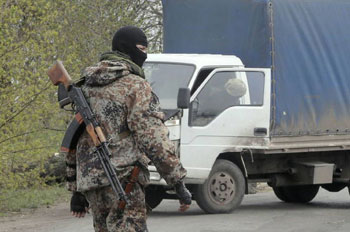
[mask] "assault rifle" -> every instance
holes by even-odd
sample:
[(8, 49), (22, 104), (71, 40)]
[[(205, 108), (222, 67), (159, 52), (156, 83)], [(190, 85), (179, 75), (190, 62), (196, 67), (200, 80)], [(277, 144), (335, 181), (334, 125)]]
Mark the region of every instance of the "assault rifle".
[[(48, 74), (51, 80), (54, 85), (59, 85), (59, 99), (60, 107), (62, 108), (66, 105), (71, 103), (75, 112), (75, 116), (73, 120), (70, 124), (62, 142), (61, 151), (67, 152), (71, 152), (76, 149), (77, 142), (82, 132), (86, 129), (93, 141), (96, 148), (95, 150), (101, 163), (110, 184), (118, 199), (121, 200), (120, 205), (123, 204), (124, 208), (127, 201), (127, 198), (124, 190), (110, 161), (111, 155), (107, 145), (106, 139), (92, 111), (85, 98), (81, 89), (73, 84), (71, 78), (61, 62), (57, 61), (55, 65), (49, 69)], [(66, 95), (62, 100), (62, 95)]]

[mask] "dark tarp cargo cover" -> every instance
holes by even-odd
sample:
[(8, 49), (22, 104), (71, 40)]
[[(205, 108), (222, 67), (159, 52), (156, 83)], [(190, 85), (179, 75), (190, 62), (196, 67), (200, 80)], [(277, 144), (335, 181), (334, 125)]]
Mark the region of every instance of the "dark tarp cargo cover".
[(246, 67), (265, 68), (272, 68), (273, 78), (272, 84), (271, 127), (272, 136), (318, 135), (325, 134), (350, 134), (350, 0), (215, 0), (163, 0), (164, 22), (164, 53), (199, 53), (232, 54), (241, 58)]

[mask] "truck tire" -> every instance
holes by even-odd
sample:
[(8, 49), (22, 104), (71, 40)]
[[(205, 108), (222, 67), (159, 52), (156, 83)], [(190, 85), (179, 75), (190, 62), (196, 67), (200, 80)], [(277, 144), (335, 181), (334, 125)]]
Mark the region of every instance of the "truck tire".
[(320, 186), (316, 185), (305, 185), (301, 186), (295, 186), (277, 187), (273, 187), (273, 190), (276, 196), (281, 200), (285, 202), (294, 203), (307, 203), (313, 200), (317, 194)]
[(283, 189), (283, 187), (273, 187), (273, 190), (278, 199), (280, 199), (282, 201), (286, 202), (290, 202), (290, 200), (286, 195)]
[(211, 214), (220, 213), (227, 213), (231, 212), (239, 206), (242, 202), (245, 191), (246, 184), (245, 183), (245, 179), (239, 167), (233, 163), (227, 160), (218, 159), (215, 163), (207, 180), (202, 184), (197, 186), (195, 193), (195, 197), (196, 201), (200, 208), (206, 212)]
[(331, 183), (333, 184), (328, 184), (322, 185), (322, 189), (323, 188), (330, 192), (338, 192), (345, 188), (348, 185), (341, 183)]
[(157, 207), (162, 201), (164, 197), (164, 190), (160, 188), (152, 186), (149, 186), (145, 188), (145, 199), (147, 207), (148, 207), (151, 209), (153, 209)]

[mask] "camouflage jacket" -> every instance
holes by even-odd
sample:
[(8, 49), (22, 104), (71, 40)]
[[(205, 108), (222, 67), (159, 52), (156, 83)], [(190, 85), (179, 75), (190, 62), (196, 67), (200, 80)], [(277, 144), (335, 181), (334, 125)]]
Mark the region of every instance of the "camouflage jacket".
[[(174, 146), (168, 137), (168, 130), (163, 123), (164, 114), (160, 111), (158, 98), (152, 91), (150, 85), (145, 79), (141, 68), (129, 60), (125, 54), (113, 52), (102, 54), (100, 62), (93, 66), (86, 68), (83, 74), (81, 87), (109, 143), (109, 148), (112, 154), (111, 161), (117, 172), (119, 180), (125, 180), (129, 175), (136, 162), (141, 163), (143, 167), (139, 180), (146, 185), (148, 172), (147, 165), (150, 158), (158, 171), (168, 184), (172, 185), (181, 179), (186, 175), (186, 171), (175, 154)], [(101, 166), (96, 153), (93, 153), (94, 145), (86, 130), (79, 139), (76, 152), (66, 153), (68, 189), (72, 191), (85, 191), (108, 185), (108, 181)]]

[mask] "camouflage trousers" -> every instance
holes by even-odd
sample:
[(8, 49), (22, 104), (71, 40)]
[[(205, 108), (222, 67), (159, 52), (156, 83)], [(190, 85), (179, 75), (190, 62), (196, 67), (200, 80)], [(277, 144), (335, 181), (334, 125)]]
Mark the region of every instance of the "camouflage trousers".
[(115, 194), (110, 186), (88, 191), (84, 193), (90, 205), (92, 213), (93, 218), (93, 222), (94, 228), (96, 232), (147, 232), (146, 219), (146, 211), (145, 196), (143, 187), (138, 183), (136, 183), (133, 188), (133, 190), (128, 196), (129, 201), (125, 208), (124, 212), (121, 216), (117, 214), (117, 210), (119, 202), (116, 197)]

